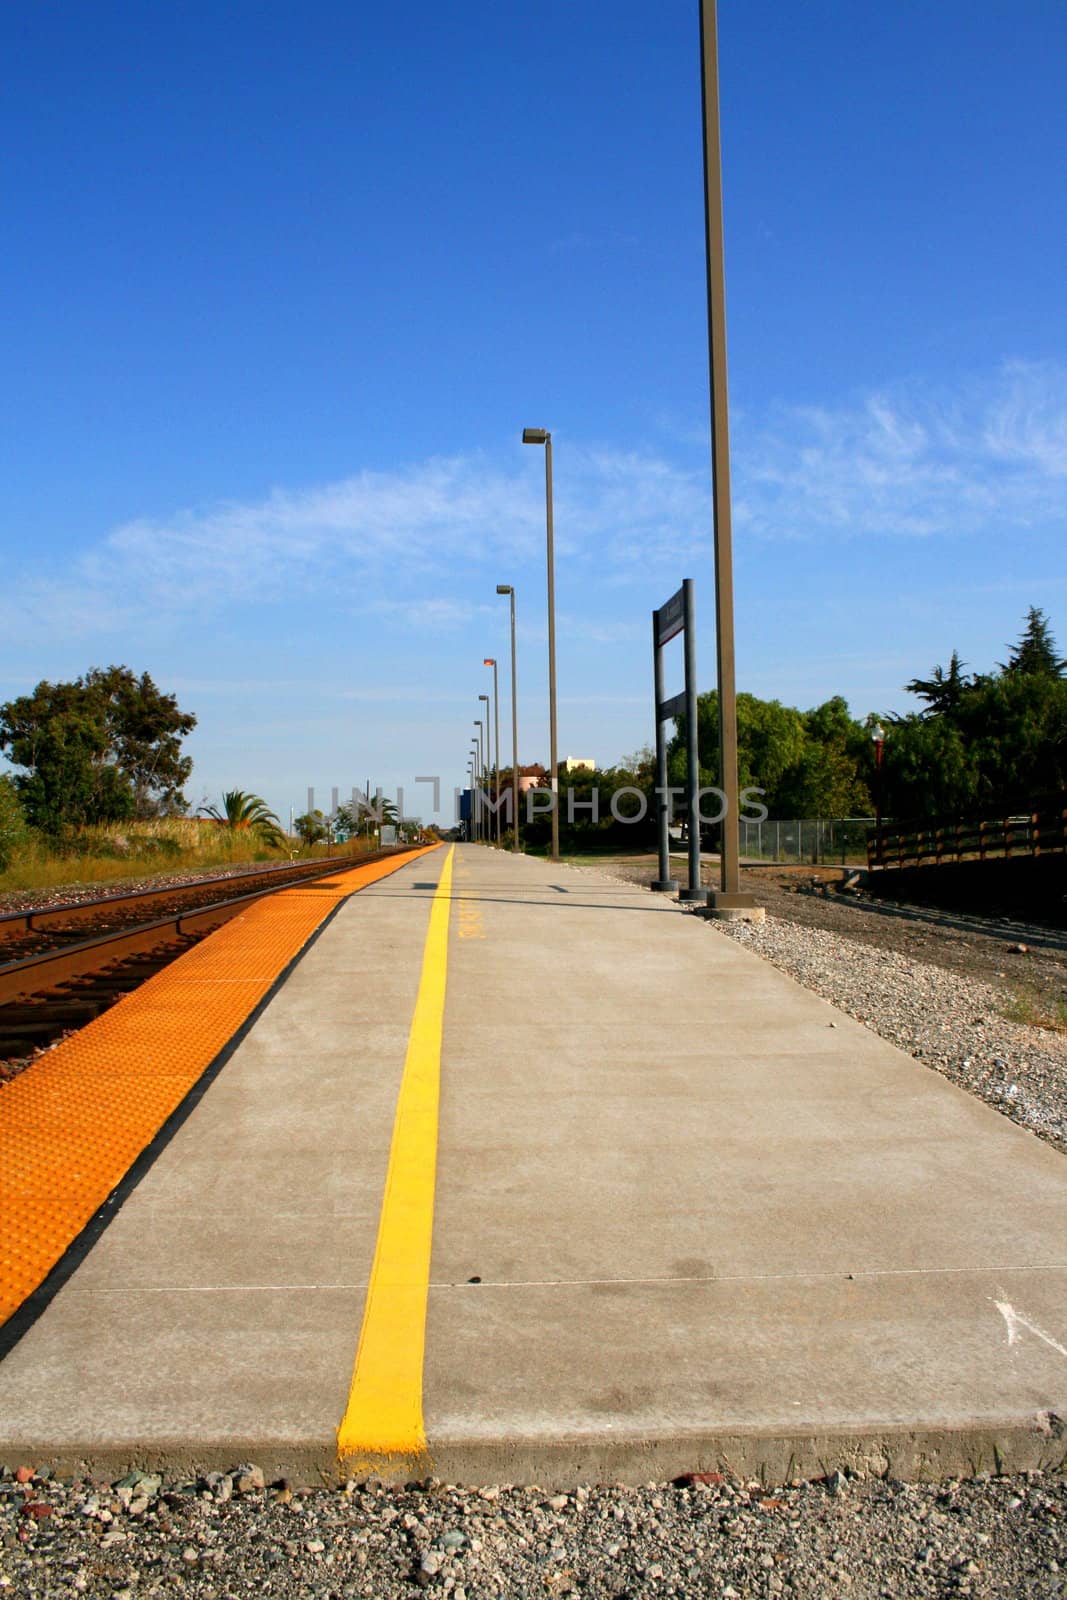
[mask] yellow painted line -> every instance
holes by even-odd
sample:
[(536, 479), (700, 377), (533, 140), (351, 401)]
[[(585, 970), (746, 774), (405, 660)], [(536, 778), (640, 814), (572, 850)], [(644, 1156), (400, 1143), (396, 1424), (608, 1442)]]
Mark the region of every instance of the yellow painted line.
[(422, 1407), (424, 1347), (432, 1236), (437, 1147), (441, 1048), (446, 985), (454, 846), (448, 852), (431, 908), (421, 975), (398, 1099), (375, 1253), (347, 1406), (336, 1436), (340, 1458), (420, 1455), (427, 1447)]
[(425, 850), (414, 851), (342, 871), (314, 886), (285, 889), (253, 903), (92, 1022), (50, 1050), (0, 1092), (0, 1325), (42, 1282), (177, 1107), (340, 900), (415, 861)]

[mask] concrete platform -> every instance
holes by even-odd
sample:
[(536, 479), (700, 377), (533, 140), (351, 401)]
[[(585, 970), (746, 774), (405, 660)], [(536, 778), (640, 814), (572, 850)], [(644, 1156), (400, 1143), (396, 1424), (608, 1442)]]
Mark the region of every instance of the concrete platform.
[[(464, 846), (455, 855), (423, 1398), (428, 1454), (388, 1470), (474, 1482), (640, 1480), (703, 1469), (810, 1475), (843, 1463), (902, 1476), (1060, 1463), (1067, 1444), (1067, 1162), (1053, 1150), (659, 896), (589, 873)], [(150, 1462), (185, 1470), (255, 1459), (270, 1473), (337, 1474), (335, 1440), (352, 1376), (431, 901), (446, 855), (438, 851), (350, 899), (313, 945), (67, 1284), (0, 1366), (0, 1459), (113, 1468)]]

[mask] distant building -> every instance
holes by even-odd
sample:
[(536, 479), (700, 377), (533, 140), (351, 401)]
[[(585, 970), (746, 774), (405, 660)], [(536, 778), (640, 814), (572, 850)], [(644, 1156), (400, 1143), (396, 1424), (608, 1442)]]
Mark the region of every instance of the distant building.
[[(547, 785), (547, 772), (545, 768), (539, 765), (519, 766), (517, 776), (517, 786), (520, 794), (524, 794), (529, 790), (542, 788)], [(511, 785), (511, 774), (510, 769), (501, 773), (500, 781), (502, 790), (507, 790)]]
[(595, 772), (597, 766), (594, 759), (566, 757), (563, 763), (564, 773), (569, 774), (581, 771)]

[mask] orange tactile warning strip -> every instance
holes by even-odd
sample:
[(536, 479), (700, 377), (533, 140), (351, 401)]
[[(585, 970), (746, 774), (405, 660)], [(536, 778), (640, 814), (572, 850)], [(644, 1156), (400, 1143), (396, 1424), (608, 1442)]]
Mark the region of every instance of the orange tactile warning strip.
[(348, 895), (388, 875), (427, 852), (425, 848), (338, 873), (336, 877), (279, 892), (249, 907), (11, 1081), (0, 1093), (0, 1325), (5, 1322), (44, 1279), (187, 1094), (335, 906)]

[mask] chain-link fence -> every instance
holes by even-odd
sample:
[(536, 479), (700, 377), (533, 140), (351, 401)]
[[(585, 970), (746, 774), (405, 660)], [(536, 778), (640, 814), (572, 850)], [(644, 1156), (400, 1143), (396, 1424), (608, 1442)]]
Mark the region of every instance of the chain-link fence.
[(866, 846), (867, 830), (874, 826), (875, 818), (770, 819), (760, 822), (740, 820), (740, 851), (742, 859), (788, 864), (867, 864)]

